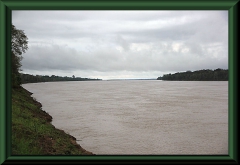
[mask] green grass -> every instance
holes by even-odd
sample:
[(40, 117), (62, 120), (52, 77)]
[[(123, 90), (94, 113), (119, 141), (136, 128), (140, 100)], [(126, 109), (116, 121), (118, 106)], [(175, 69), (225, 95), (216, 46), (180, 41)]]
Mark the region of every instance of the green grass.
[(41, 104), (34, 99), (28, 91), (21, 87), (22, 88), (18, 88), (12, 89), (12, 155), (91, 155), (92, 153), (85, 150), (79, 145), (76, 143), (76, 139), (72, 136), (66, 133), (62, 130), (57, 129), (51, 124), (52, 118), (49, 114), (42, 110)]

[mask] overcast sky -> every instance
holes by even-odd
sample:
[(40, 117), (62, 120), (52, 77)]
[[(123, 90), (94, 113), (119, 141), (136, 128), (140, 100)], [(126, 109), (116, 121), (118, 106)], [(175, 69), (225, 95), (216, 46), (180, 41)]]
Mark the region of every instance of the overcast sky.
[(27, 74), (70, 76), (106, 79), (127, 78), (156, 78), (164, 74), (187, 71), (187, 70), (214, 69), (220, 68), (224, 69), (228, 69), (228, 11), (209, 11), (205, 10), (201, 11), (164, 11), (158, 10), (146, 11), (88, 11), (84, 10), (80, 11), (30, 11), (16, 10), (12, 12), (12, 23), (19, 29), (23, 30), (27, 36), (29, 49), (23, 56), (22, 65), (22, 72)]

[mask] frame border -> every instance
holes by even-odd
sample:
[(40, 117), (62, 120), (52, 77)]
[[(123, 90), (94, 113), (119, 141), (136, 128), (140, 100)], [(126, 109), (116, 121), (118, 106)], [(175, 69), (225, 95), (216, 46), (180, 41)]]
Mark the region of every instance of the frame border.
[[(130, 0), (118, 0), (114, 1), (106, 0), (80, 0), (76, 1), (72, 0), (48, 0), (23, 0), (19, 1), (15, 0), (0, 0), (0, 80), (0, 132), (1, 136), (0, 141), (0, 164), (5, 163), (20, 163), (31, 164), (35, 161), (43, 163), (47, 161), (49, 163), (69, 163), (78, 161), (124, 161), (139, 161), (139, 163), (143, 163), (143, 161), (161, 161), (162, 163), (177, 162), (185, 161), (186, 164), (196, 162), (203, 162), (223, 164), (224, 163), (237, 163), (238, 159), (237, 154), (238, 150), (237, 145), (237, 133), (238, 129), (237, 124), (237, 62), (237, 41), (238, 20), (237, 14), (238, 8), (237, 4), (240, 0), (207, 0), (158, 0), (154, 0), (146, 1), (142, 0), (138, 1)], [(229, 53), (228, 57), (229, 73), (229, 80), (228, 84), (229, 94), (228, 98), (229, 102), (228, 126), (229, 130), (229, 147), (228, 145), (229, 155), (182, 155), (184, 156), (176, 155), (142, 156), (132, 155), (114, 156), (102, 156), (98, 155), (90, 156), (11, 156), (11, 129), (11, 58), (10, 54), (11, 28), (11, 14), (12, 10), (228, 10), (229, 26)]]

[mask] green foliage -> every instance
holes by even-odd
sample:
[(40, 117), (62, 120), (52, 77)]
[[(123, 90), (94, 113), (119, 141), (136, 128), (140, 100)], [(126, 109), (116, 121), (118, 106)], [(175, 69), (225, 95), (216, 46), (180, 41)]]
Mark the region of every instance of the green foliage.
[(19, 71), (21, 66), (21, 62), (20, 62), (22, 59), (22, 53), (25, 53), (28, 48), (28, 43), (27, 39), (28, 39), (24, 32), (22, 30), (16, 29), (17, 28), (13, 25), (12, 24), (11, 35), (12, 33), (11, 44), (11, 54), (12, 62), (11, 60), (12, 70), (12, 87), (15, 88), (20, 87), (21, 81), (21, 77)]
[(189, 71), (178, 73), (171, 74), (166, 74), (161, 77), (158, 77), (157, 80), (163, 80), (180, 81), (228, 81), (228, 69), (226, 70), (218, 68), (219, 69), (212, 70), (208, 69), (204, 70), (198, 70), (193, 72)]
[(11, 50), (13, 54), (18, 55), (22, 55), (22, 53), (26, 53), (25, 52), (28, 48), (28, 43), (27, 39), (28, 39), (23, 30), (21, 30), (17, 29), (14, 25), (12, 25), (12, 29), (11, 33), (12, 31), (11, 46)]

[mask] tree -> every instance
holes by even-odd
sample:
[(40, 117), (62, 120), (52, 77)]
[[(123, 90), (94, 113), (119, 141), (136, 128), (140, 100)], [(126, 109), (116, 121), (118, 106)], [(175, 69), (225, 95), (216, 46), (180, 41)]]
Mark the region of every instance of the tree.
[(22, 53), (25, 53), (28, 48), (28, 44), (27, 37), (23, 31), (18, 29), (13, 25), (12, 24), (11, 35), (12, 35), (11, 42), (11, 46), (12, 68), (12, 87), (19, 87), (21, 83), (21, 76), (19, 72), (21, 65), (20, 61), (22, 60)]
[(213, 70), (207, 69), (199, 70), (191, 72), (192, 71), (180, 72), (180, 73), (178, 72), (173, 74), (169, 73), (170, 74), (163, 75), (163, 77), (158, 77), (157, 80), (165, 80), (182, 81), (228, 81), (228, 69), (226, 70), (218, 68), (219, 69)]

